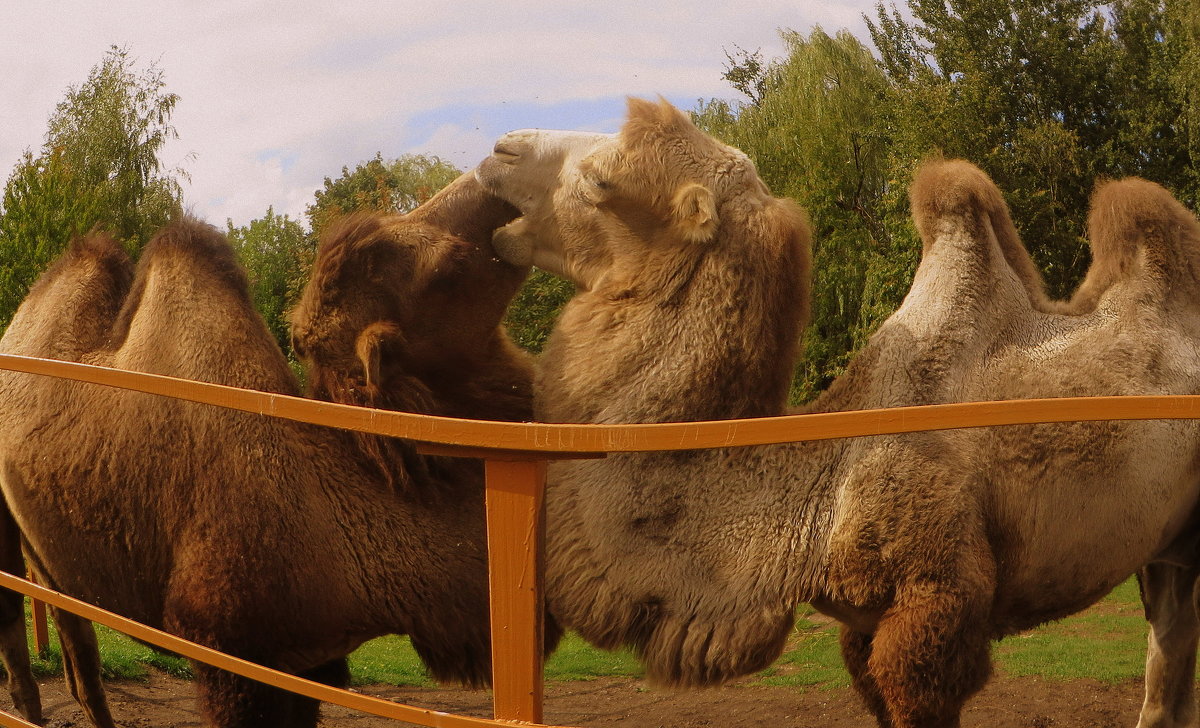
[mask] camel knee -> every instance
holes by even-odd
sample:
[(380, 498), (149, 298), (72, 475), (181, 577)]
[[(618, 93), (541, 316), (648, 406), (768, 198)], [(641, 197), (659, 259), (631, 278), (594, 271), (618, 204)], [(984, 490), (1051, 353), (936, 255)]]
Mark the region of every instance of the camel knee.
[(977, 626), (981, 621), (964, 618), (964, 614), (933, 613), (910, 609), (885, 617), (872, 639), (868, 668), (895, 728), (956, 728), (964, 702), (985, 686), (991, 674), (989, 639)]

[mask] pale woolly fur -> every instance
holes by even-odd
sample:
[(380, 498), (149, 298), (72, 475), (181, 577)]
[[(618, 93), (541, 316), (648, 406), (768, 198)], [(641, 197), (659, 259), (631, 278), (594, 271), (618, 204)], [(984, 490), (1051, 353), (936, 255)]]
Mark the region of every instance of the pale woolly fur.
[[(555, 616), (601, 646), (633, 645), (643, 655), (650, 678), (671, 685), (707, 685), (760, 668), (778, 655), (799, 601), (809, 601), (843, 622), (843, 654), (859, 692), (883, 726), (956, 726), (961, 705), (988, 680), (989, 640), (1083, 609), (1148, 562), (1192, 560), (1192, 517), (1200, 490), (1195, 454), (1200, 437), (1194, 422), (1115, 422), (989, 428), (732, 450), (610, 456), (602, 461), (553, 463), (548, 492), (548, 599)], [(621, 133), (619, 191), (600, 205), (567, 207), (567, 193), (552, 189), (524, 209), (533, 246), (548, 242), (534, 222), (552, 218), (540, 204), (558, 210), (560, 231), (589, 230), (592, 238), (557, 241), (558, 249), (612, 262), (566, 306), (539, 363), (534, 399), (539, 419), (602, 423), (713, 419), (781, 414), (807, 298), (808, 228), (791, 205), (769, 198), (741, 154), (707, 139), (668, 104), (630, 100), (630, 120)], [(1090, 227), (1097, 261), (1075, 302), (1049, 301), (999, 192), (981, 171), (961, 161), (931, 161), (912, 185), (913, 213), (925, 247), (911, 294), (810, 411), (831, 411), (956, 401), (1073, 395), (1200, 392), (1200, 317), (1196, 316), (1198, 223), (1160, 188), (1134, 179), (1098, 191)], [(707, 243), (681, 239), (667, 201), (690, 182), (712, 191), (720, 225)], [(1175, 605), (1164, 586), (1149, 597), (1162, 615), (1192, 619), (1186, 582)], [(1152, 648), (1166, 676), (1182, 674), (1190, 641), (1182, 649)], [(488, 164), (479, 175), (501, 197), (512, 168)], [(741, 174), (732, 185), (712, 171), (724, 167)]]

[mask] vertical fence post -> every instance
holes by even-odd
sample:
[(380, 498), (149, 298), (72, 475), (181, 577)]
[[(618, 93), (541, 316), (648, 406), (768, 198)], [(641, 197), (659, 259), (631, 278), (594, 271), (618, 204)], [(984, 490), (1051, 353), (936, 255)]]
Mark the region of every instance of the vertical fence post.
[(49, 640), (46, 604), (31, 597), (30, 602), (31, 606), (34, 644), (35, 651), (38, 656), (44, 658), (48, 656)]
[[(49, 641), (47, 611), (45, 603), (30, 597), (31, 618), (33, 633), (35, 653), (40, 657), (44, 658), (48, 656)], [(26, 578), (30, 581), (36, 583), (36, 579), (31, 571), (26, 571)]]
[(543, 579), (544, 541), (543, 494), (547, 468), (545, 460), (489, 460), (485, 460), (487, 527), (490, 576), (494, 710), (494, 718), (541, 723), (543, 712), (543, 652), (544, 634)]

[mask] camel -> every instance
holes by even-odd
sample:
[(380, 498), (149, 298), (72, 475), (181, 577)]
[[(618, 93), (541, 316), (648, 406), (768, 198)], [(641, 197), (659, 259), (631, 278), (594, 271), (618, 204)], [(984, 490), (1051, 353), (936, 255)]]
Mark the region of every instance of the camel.
[[(962, 706), (990, 677), (989, 641), (1083, 610), (1142, 567), (1153, 633), (1141, 726), (1197, 726), (1191, 679), (1198, 631), (1191, 596), (1196, 573), (1199, 426), (1193, 421), (1115, 421), (998, 427), (703, 451), (627, 454), (550, 465), (547, 495), (547, 601), (557, 620), (600, 647), (633, 646), (653, 680), (671, 686), (704, 686), (764, 668), (781, 652), (798, 603), (807, 602), (841, 622), (841, 649), (856, 688), (882, 727), (957, 727)], [(495, 233), (496, 250), (510, 261), (531, 262), (573, 280), (578, 290), (556, 323), (535, 373), (535, 415), (548, 422), (619, 423), (735, 418), (781, 414), (807, 292), (806, 225), (788, 203), (772, 198), (745, 155), (704, 134), (669, 103), (630, 99), (628, 121), (615, 136), (526, 130), (505, 135), (475, 173), (486, 188), (519, 208), (523, 216)], [(960, 401), (1081, 395), (1196, 393), (1200, 391), (1199, 224), (1165, 189), (1138, 179), (1099, 186), (1088, 223), (1095, 262), (1072, 302), (1049, 301), (998, 190), (980, 170), (962, 161), (931, 161), (917, 174), (910, 197), (924, 252), (910, 293), (839, 378), (807, 409), (820, 412)]]
[[(387, 633), (407, 634), (434, 677), (480, 687), (491, 679), (482, 472), (478, 462), (421, 456), (400, 442), (119, 390), (6, 372), (0, 375), (0, 487), (23, 537), (29, 565), (43, 583), (140, 621), (268, 666), (335, 684), (346, 681), (345, 656), (367, 639)], [(313, 381), (334, 399), (364, 397), (420, 413), (472, 412), (470, 396), (482, 397), (474, 412), (510, 419), (527, 419), (530, 411), (529, 361), (512, 347), (496, 346), (468, 361), (437, 362), (440, 350), (424, 347), (418, 336), (427, 327), (448, 343), (458, 333), (473, 340), (449, 351), (452, 357), (497, 332), (504, 305), (475, 307), (475, 300), (510, 299), (526, 272), (495, 259), (486, 243), (491, 230), (516, 214), (465, 176), (410, 217), (354, 217), (330, 232), (318, 255), (317, 270), (295, 317), (302, 322), (313, 306), (337, 311), (340, 299), (385, 280), (408, 307), (385, 312), (358, 336), (326, 342), (319, 327), (300, 328), (296, 342), (320, 361)], [(78, 242), (36, 283), (0, 344), (5, 353), (44, 356), (202, 380), (296, 395), (297, 380), (250, 302), (246, 282), (225, 239), (210, 226), (184, 219), (163, 231), (147, 246), (134, 274), (114, 241), (97, 235)], [(318, 702), (196, 664), (198, 692), (206, 717), (216, 726), (316, 726)], [(100, 684), (94, 634), (86, 621), (59, 612), (68, 682), (95, 726), (113, 726)], [(457, 375), (472, 378), (475, 364), (484, 369), (465, 395), (444, 406), (437, 398)], [(347, 366), (345, 352), (363, 358), (348, 385), (335, 389), (334, 366)]]

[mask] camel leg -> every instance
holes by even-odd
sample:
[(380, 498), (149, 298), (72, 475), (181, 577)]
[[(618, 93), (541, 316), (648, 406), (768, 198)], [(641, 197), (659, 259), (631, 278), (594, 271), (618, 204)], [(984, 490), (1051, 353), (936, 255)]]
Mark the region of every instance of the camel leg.
[[(281, 728), (315, 728), (319, 717), (319, 701), (282, 690), (205, 665), (195, 664), (201, 705), (212, 724), (218, 728), (255, 728), (259, 726), (277, 726)], [(301, 677), (336, 686), (344, 686), (348, 681), (349, 675), (346, 659), (339, 659), (300, 674)]]
[(69, 690), (91, 723), (98, 728), (117, 728), (108, 705), (101, 677), (101, 663), (95, 631), (91, 622), (72, 613), (54, 608), (50, 608), (57, 627), (62, 650), (64, 674)]
[(7, 612), (13, 608), (9, 604), (0, 609), (0, 656), (8, 675), (8, 687), (15, 707), (29, 722), (42, 723), (42, 707), (39, 688), (33, 676), (23, 613), (23, 597), (18, 602), (22, 610), (21, 619), (15, 620), (8, 617)]
[(982, 628), (986, 610), (972, 607), (966, 595), (943, 592), (927, 587), (906, 596), (899, 595), (895, 606), (884, 615), (870, 641), (867, 671), (887, 709), (890, 722), (879, 721), (886, 728), (958, 728), (961, 710), (966, 700), (984, 686), (991, 672), (988, 636)]
[(1138, 575), (1147, 619), (1150, 623), (1145, 679), (1145, 696), (1137, 727), (1142, 728), (1195, 728), (1199, 726), (1194, 688), (1197, 647), (1200, 640), (1200, 621), (1197, 616), (1200, 570), (1195, 566), (1184, 567), (1162, 563), (1154, 563), (1143, 568)]
[(855, 631), (844, 624), (840, 631), (839, 640), (844, 663), (851, 676), (853, 685), (868, 709), (874, 716), (881, 728), (891, 728), (891, 722), (886, 704), (873, 677), (869, 671), (869, 662), (871, 654), (871, 634)]
[[(26, 629), (24, 609), (24, 595), (7, 589), (0, 589), (0, 657), (8, 675), (8, 687), (15, 707), (29, 722), (42, 723), (42, 707), (39, 689), (32, 672)], [(22, 554), (20, 533), (13, 518), (6, 508), (0, 508), (0, 570), (19, 576), (25, 576), (25, 562)]]

